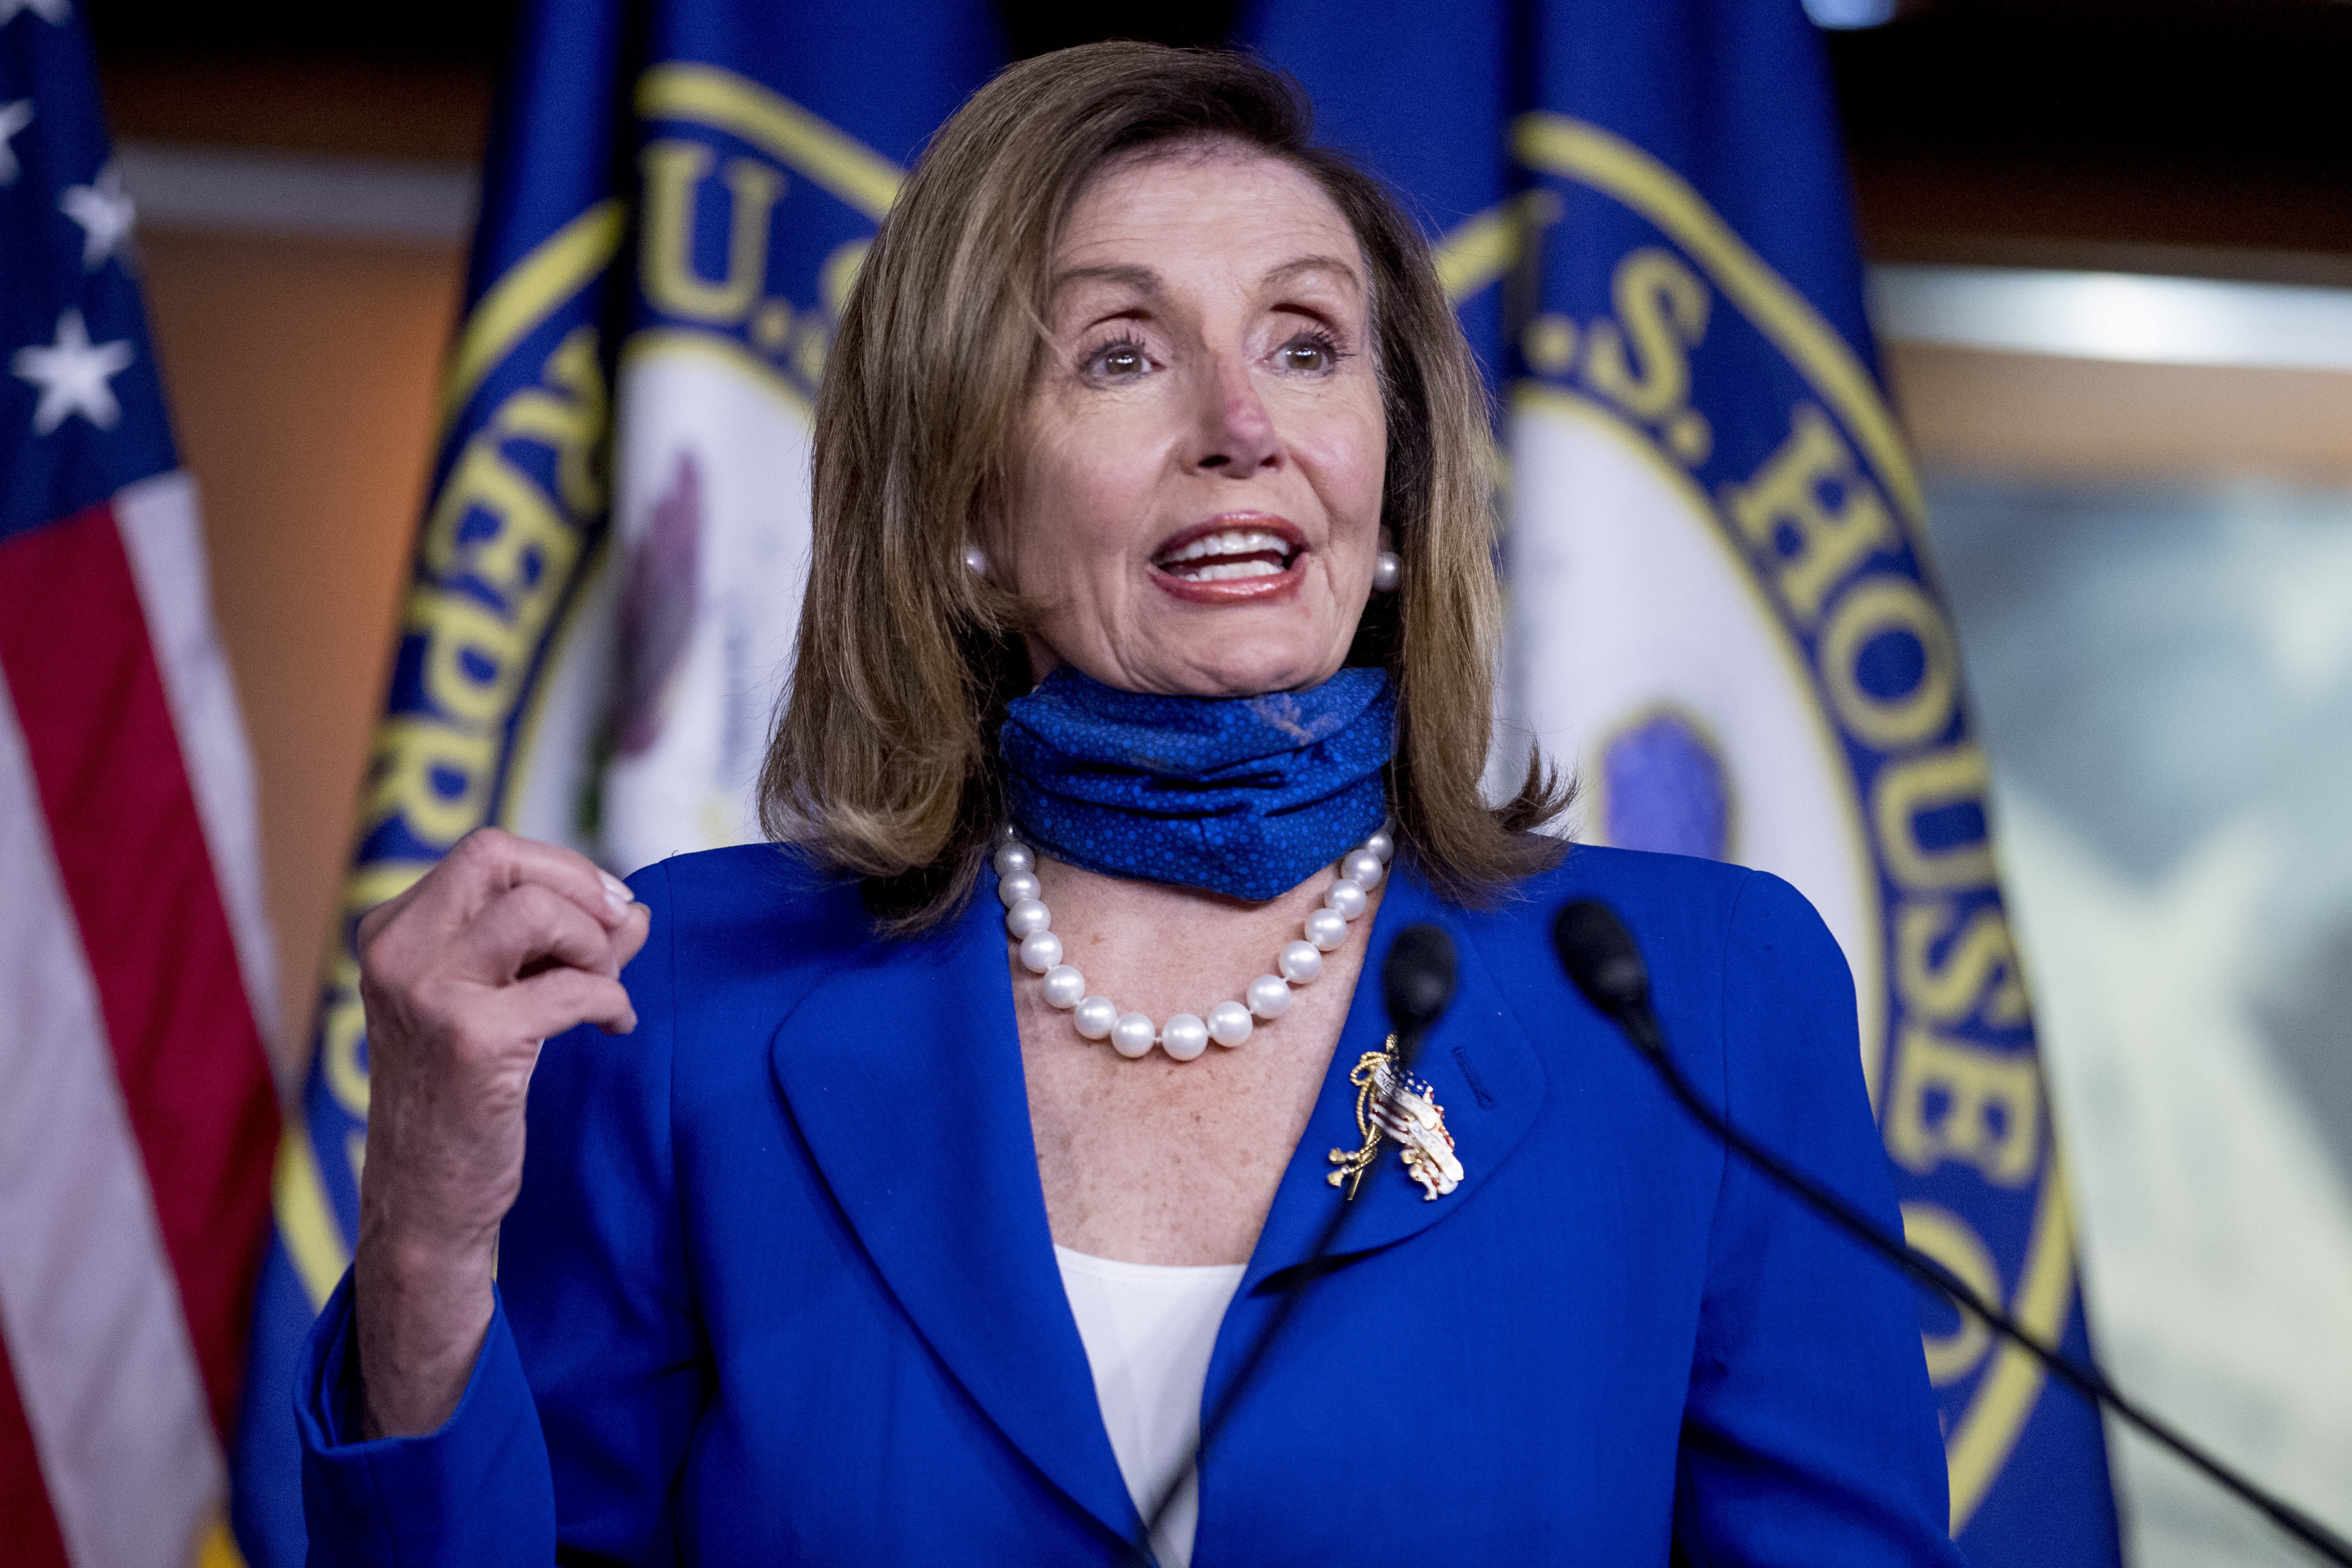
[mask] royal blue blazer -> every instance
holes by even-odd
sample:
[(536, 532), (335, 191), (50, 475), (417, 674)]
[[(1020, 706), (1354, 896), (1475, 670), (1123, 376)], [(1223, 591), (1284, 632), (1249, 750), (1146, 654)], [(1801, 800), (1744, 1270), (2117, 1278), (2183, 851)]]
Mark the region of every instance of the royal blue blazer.
[[(547, 1043), (531, 1086), (524, 1183), (502, 1233), (498, 1310), (456, 1415), (425, 1437), (360, 1442), (348, 1279), (310, 1336), (297, 1392), (312, 1563), (414, 1565), (1128, 1563), (1142, 1526), (1118, 1469), (1050, 1243), (992, 882), (948, 925), (915, 941), (872, 936), (855, 885), (822, 883), (788, 852), (756, 846), (671, 859), (635, 879), (653, 935), (625, 975), (641, 1022), (631, 1037), (583, 1030)], [(1401, 867), (1373, 922), (1364, 974), (1325, 1082), (1220, 1333), (1204, 1396), (1213, 1405), (1276, 1299), (1254, 1288), (1307, 1252), (1336, 1203), (1326, 1152), (1359, 1144), (1349, 1071), (1387, 1035), (1376, 976), (1399, 929), (1435, 921), (1459, 946), (1458, 994), (1420, 1055), (1466, 1173), (1457, 1191), (1429, 1202), (1389, 1146), (1352, 1202), (1337, 1270), (1315, 1281), (1202, 1466), (1196, 1565), (1960, 1564), (1947, 1534), (1946, 1467), (1908, 1284), (1718, 1147), (1565, 979), (1547, 940), (1551, 914), (1572, 896), (1610, 901), (1643, 945), (1671, 1047), (1706, 1096), (1892, 1228), (1900, 1223), (1859, 1068), (1853, 995), (1841, 952), (1806, 902), (1773, 876), (1694, 860), (1583, 847), (1491, 910), (1449, 904)]]

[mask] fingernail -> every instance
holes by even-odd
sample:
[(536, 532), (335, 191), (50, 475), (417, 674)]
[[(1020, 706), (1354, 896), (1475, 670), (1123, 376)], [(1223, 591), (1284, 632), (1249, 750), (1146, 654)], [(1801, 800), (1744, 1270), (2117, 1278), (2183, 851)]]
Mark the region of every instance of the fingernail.
[(625, 911), (633, 901), (630, 891), (623, 881), (607, 872), (600, 872), (605, 897), (615, 912)]

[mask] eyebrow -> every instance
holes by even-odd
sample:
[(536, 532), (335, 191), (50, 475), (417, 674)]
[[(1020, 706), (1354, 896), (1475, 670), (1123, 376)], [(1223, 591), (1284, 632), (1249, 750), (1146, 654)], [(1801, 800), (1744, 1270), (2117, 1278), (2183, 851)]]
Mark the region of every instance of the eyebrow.
[(1356, 268), (1339, 257), (1326, 256), (1308, 256), (1293, 260), (1270, 270), (1263, 280), (1266, 284), (1286, 283), (1301, 276), (1315, 273), (1328, 274), (1345, 283), (1360, 294), (1363, 287)]
[(1056, 298), (1068, 287), (1079, 283), (1098, 282), (1127, 286), (1145, 294), (1156, 297), (1164, 291), (1159, 274), (1148, 267), (1128, 265), (1098, 265), (1071, 268), (1055, 275), (1052, 282), (1051, 296)]
[[(1067, 288), (1076, 284), (1097, 282), (1129, 287), (1144, 295), (1158, 297), (1165, 291), (1160, 277), (1150, 267), (1129, 265), (1108, 264), (1069, 268), (1055, 276), (1050, 295), (1056, 298)], [(1360, 295), (1364, 288), (1356, 268), (1341, 258), (1327, 256), (1309, 256), (1292, 259), (1267, 271), (1261, 285), (1278, 286), (1307, 275), (1324, 274), (1338, 279)]]

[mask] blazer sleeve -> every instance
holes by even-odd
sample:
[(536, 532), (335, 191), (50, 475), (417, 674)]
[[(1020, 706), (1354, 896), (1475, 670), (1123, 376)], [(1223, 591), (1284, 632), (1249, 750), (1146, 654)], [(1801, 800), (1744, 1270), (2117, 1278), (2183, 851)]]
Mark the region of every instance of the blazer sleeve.
[[(1696, 1564), (1963, 1564), (1949, 1538), (1945, 1456), (1919, 1338), (1917, 1306), (1908, 1280), (1734, 1155), (1727, 1163), (1709, 1238), (1706, 1281), (1685, 1417), (1675, 1529), (1680, 1557)], [(1840, 948), (1808, 902), (1778, 877), (1751, 873), (1733, 904), (1722, 976), (1722, 1080), (1728, 1119), (1900, 1234), (1900, 1216), (1861, 1072), (1853, 985)]]
[(488, 1568), (577, 1560), (651, 1567), (677, 1562), (673, 1501), (692, 1431), (708, 1397), (677, 1218), (668, 1092), (676, 1031), (676, 911), (658, 864), (631, 879), (638, 897), (654, 907), (652, 936), (624, 975), (640, 1019), (633, 1035), (607, 1036), (588, 1025), (546, 1042), (530, 1085), (522, 1189), (501, 1228), (497, 1303), (460, 1406), (443, 1427), (424, 1437), (357, 1441), (360, 1391), (346, 1278), (310, 1333), (295, 1392), (312, 1563)]
[(420, 1437), (359, 1441), (361, 1388), (352, 1335), (351, 1276), (348, 1271), (316, 1322), (300, 1357), (296, 1395), (309, 1563), (320, 1568), (400, 1568), (404, 1565), (549, 1563), (554, 1558), (555, 1530), (547, 1453), (502, 1304), (497, 1306), (457, 1409), (440, 1429)]

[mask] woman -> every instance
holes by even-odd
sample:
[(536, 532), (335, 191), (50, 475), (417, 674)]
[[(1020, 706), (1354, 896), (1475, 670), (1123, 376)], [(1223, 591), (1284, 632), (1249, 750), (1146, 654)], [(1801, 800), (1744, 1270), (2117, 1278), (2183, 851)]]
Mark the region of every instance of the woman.
[[(483, 832), (362, 925), (374, 1092), (357, 1262), (315, 1332), (298, 1396), (317, 1557), (380, 1563), (1136, 1561), (1148, 1500), (1183, 1482), (1152, 1543), (1160, 1563), (1958, 1562), (1945, 1538), (1941, 1457), (1907, 1289), (1708, 1143), (1559, 976), (1544, 929), (1569, 897), (1607, 898), (1644, 942), (1665, 1024), (1687, 1069), (1737, 1119), (1895, 1223), (1858, 1069), (1850, 982), (1822, 925), (1784, 883), (1715, 864), (1577, 848), (1530, 833), (1562, 804), (1539, 768), (1501, 810), (1481, 803), (1495, 622), (1475, 377), (1416, 233), (1367, 176), (1306, 142), (1306, 110), (1286, 81), (1239, 57), (1106, 44), (1013, 67), (940, 131), (877, 239), (845, 316), (817, 413), (815, 551), (793, 686), (761, 786), (774, 846), (679, 858), (621, 885), (568, 852)], [(1416, 1065), (1407, 1161), (1359, 1117), (1358, 1086), (1384, 1070), (1375, 973), (1397, 930), (1426, 921), (1453, 935), (1460, 988)], [(1351, 1206), (1336, 1255), (1192, 1469), (1198, 1410), (1221, 1399), (1276, 1302), (1257, 1283), (1305, 1257), (1335, 1205)]]

